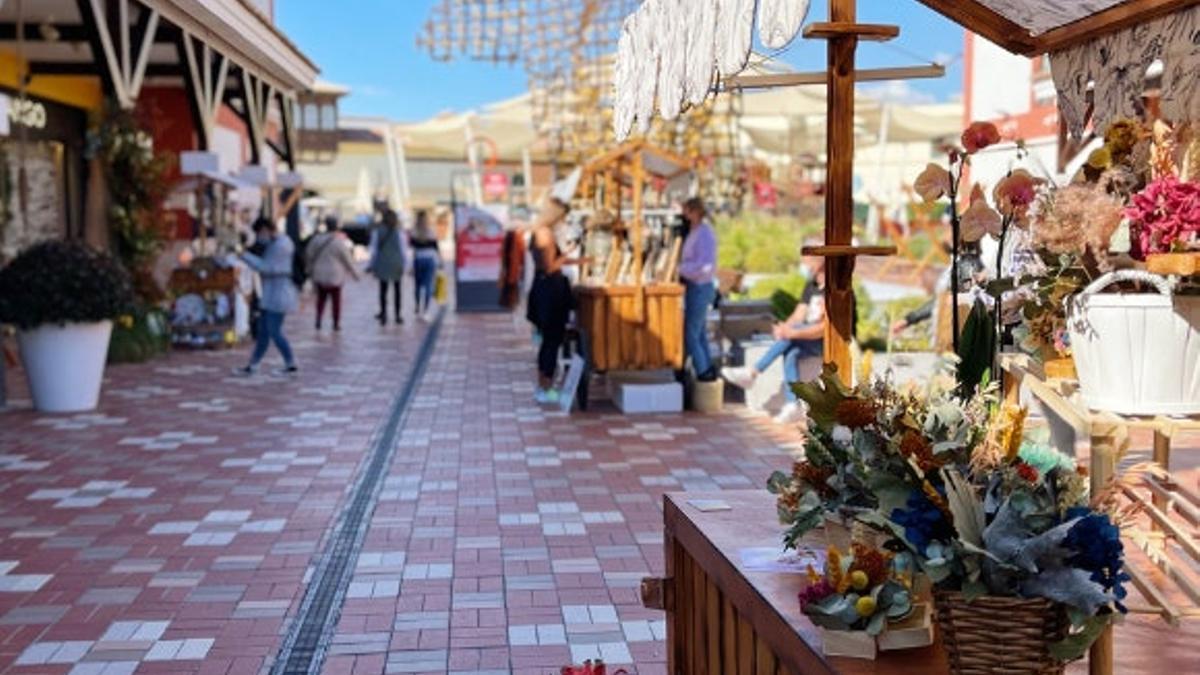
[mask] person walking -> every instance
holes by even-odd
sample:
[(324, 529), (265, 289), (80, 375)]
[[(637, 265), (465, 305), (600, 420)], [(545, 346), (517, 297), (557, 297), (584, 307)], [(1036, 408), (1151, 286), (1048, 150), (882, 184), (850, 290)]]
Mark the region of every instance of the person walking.
[[(815, 379), (820, 375), (820, 365), (823, 360), (826, 317), (824, 298), (825, 280), (824, 272), (825, 258), (817, 256), (804, 256), (803, 263), (808, 272), (808, 281), (797, 304), (789, 318), (773, 326), (773, 336), (776, 341), (754, 365), (747, 367), (724, 368), (721, 375), (730, 383), (744, 389), (750, 388), (760, 374), (766, 371), (774, 361), (782, 357), (784, 364), (783, 384), (785, 404), (774, 420), (781, 424), (793, 424), (803, 420), (806, 411), (792, 388), (794, 384)], [(807, 372), (802, 372), (802, 365), (808, 365)]]
[(315, 327), (318, 331), (322, 328), (324, 312), (327, 303), (331, 305), (332, 326), (334, 331), (340, 331), (342, 289), (348, 275), (358, 281), (360, 276), (354, 265), (352, 253), (353, 245), (348, 238), (341, 230), (340, 222), (336, 216), (329, 215), (325, 220), (326, 231), (313, 236), (306, 249), (306, 268), (315, 286), (317, 295)]
[(256, 372), (271, 343), (275, 344), (285, 363), (282, 373), (295, 374), (298, 370), (291, 347), (283, 332), (283, 327), (286, 315), (296, 310), (298, 305), (298, 293), (292, 278), (295, 247), (290, 238), (280, 233), (276, 225), (268, 219), (262, 217), (253, 224), (256, 242), (264, 247), (262, 255), (246, 252), (242, 253), (242, 260), (259, 274), (261, 281), (260, 314), (254, 349), (247, 365), (235, 371), (237, 375), (250, 376)]
[(557, 404), (560, 394), (554, 387), (559, 355), (566, 336), (566, 328), (574, 302), (570, 283), (563, 273), (563, 267), (582, 262), (566, 258), (557, 244), (556, 229), (563, 223), (568, 212), (567, 204), (553, 198), (543, 211), (532, 232), (530, 249), (535, 272), (528, 298), (526, 318), (539, 330), (540, 342), (537, 359), (538, 373), (538, 386), (535, 392), (535, 401), (544, 404)]
[(410, 246), (413, 251), (415, 308), (416, 316), (425, 322), (432, 318), (432, 308), (436, 275), (442, 263), (438, 241), (429, 221), (428, 213), (422, 209), (415, 213), (414, 229), (409, 239)]
[(682, 248), (679, 273), (685, 284), (685, 305), (684, 334), (685, 350), (692, 363), (692, 368), (698, 381), (714, 381), (718, 376), (711, 357), (707, 332), (708, 311), (715, 299), (714, 277), (717, 263), (717, 237), (708, 217), (707, 210), (702, 199), (693, 197), (683, 204), (683, 215), (688, 225), (688, 233)]
[(368, 269), (379, 281), (379, 313), (375, 316), (381, 325), (387, 325), (387, 298), (390, 285), (393, 289), (393, 301), (395, 321), (398, 325), (403, 323), (401, 312), (402, 306), (401, 287), (406, 267), (406, 242), (400, 227), (399, 219), (395, 211), (388, 210), (383, 213), (382, 223), (372, 232), (371, 247), (371, 256)]

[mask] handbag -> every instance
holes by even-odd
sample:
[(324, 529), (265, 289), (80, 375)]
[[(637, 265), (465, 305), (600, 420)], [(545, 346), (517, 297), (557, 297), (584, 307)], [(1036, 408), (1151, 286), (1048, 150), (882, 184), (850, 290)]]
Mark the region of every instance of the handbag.
[(436, 276), (434, 282), (434, 293), (435, 301), (440, 304), (444, 304), (446, 300), (448, 291), (446, 276), (444, 272), (439, 271)]

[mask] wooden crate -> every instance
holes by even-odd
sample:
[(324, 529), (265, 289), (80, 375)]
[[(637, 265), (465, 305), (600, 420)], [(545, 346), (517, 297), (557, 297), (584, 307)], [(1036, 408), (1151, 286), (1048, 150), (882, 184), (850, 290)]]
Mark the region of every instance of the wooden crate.
[(683, 332), (683, 286), (678, 284), (658, 284), (639, 289), (633, 286), (599, 287), (581, 287), (577, 289), (579, 323), (588, 340), (591, 365), (597, 371), (623, 370), (682, 369), (684, 357)]
[[(782, 527), (778, 525), (774, 497), (762, 489), (701, 494), (691, 493), (665, 495), (664, 509), (666, 560), (666, 578), (661, 581), (661, 600), (667, 611), (668, 675), (792, 675), (828, 673), (918, 673), (932, 675), (948, 672), (948, 663), (939, 645), (905, 651), (881, 653), (876, 661), (824, 656), (820, 630), (800, 611), (797, 596), (807, 582), (804, 574), (769, 572), (749, 572), (743, 569), (740, 552), (743, 548), (782, 547)], [(694, 499), (721, 500), (733, 507), (727, 511), (701, 512), (688, 502)], [(815, 532), (806, 542), (818, 550), (823, 550), (820, 534)]]

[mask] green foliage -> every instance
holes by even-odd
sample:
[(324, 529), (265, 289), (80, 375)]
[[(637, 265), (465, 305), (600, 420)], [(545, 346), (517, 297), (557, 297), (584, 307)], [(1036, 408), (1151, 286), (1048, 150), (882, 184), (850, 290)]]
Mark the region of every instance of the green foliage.
[(800, 252), (804, 239), (820, 231), (820, 224), (815, 222), (800, 224), (791, 219), (746, 212), (734, 217), (718, 217), (714, 225), (719, 241), (718, 265), (722, 268), (757, 274), (784, 274), (794, 272), (800, 261)]
[(0, 272), (0, 323), (10, 323), (29, 331), (45, 324), (89, 323), (115, 319), (132, 311), (134, 298), (130, 278), (125, 269), (110, 256), (73, 241), (50, 240), (33, 246), (24, 251)]
[(983, 382), (987, 374), (992, 368), (997, 348), (994, 315), (982, 301), (976, 301), (966, 321), (960, 338), (959, 355), (961, 361), (958, 372), (958, 377), (963, 395), (969, 395)]
[[(892, 321), (904, 318), (907, 314), (923, 305), (928, 299), (922, 296), (907, 297), (877, 304), (869, 299), (864, 292), (859, 292), (858, 342), (862, 349), (879, 352), (886, 352), (888, 344), (888, 335)], [(921, 327), (913, 329), (892, 339), (892, 351), (928, 351), (933, 343), (931, 337), (933, 326), (927, 323)]]
[(170, 340), (167, 316), (162, 310), (155, 309), (148, 311), (135, 313), (128, 322), (118, 321), (114, 326), (109, 348), (108, 363), (138, 363), (146, 361), (169, 350)]
[[(109, 199), (109, 223), (114, 243), (114, 249), (121, 263), (137, 278), (145, 277), (166, 240), (166, 234), (161, 226), (161, 207), (170, 190), (166, 175), (174, 159), (172, 155), (154, 150), (152, 137), (132, 113), (111, 107), (91, 132), (89, 138), (89, 153), (103, 165)], [(139, 283), (139, 299), (149, 303), (155, 299), (143, 297)]]

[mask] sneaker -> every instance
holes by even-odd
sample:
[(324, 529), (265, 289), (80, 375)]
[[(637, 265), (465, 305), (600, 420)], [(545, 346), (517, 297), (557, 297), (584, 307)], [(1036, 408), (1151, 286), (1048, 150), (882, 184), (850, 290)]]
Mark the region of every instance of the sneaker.
[(298, 374), (299, 370), (297, 366), (293, 364), (275, 370), (274, 372), (278, 375), (293, 376)]
[(251, 366), (247, 366), (243, 367), (235, 368), (231, 371), (233, 375), (241, 377), (248, 377), (253, 376), (256, 372), (256, 368)]
[(549, 405), (558, 404), (560, 397), (559, 391), (556, 389), (550, 388), (552, 389), (541, 390), (539, 389), (535, 395), (535, 401), (540, 404)]
[(756, 378), (756, 374), (754, 370), (748, 367), (726, 367), (721, 370), (721, 374), (724, 379), (730, 383), (742, 389), (749, 389), (754, 383)]
[(800, 422), (804, 419), (805, 415), (804, 409), (797, 403), (786, 403), (779, 413), (774, 419), (776, 423), (784, 425), (796, 424)]

